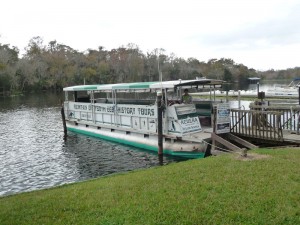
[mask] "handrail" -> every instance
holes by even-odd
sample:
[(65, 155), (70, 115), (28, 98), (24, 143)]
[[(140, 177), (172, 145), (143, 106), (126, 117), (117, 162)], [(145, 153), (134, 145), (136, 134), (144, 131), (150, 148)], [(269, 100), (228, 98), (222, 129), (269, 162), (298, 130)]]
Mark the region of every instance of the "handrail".
[(282, 112), (272, 111), (265, 111), (251, 110), (231, 109), (231, 132), (238, 135), (250, 137), (255, 138), (259, 138), (263, 139), (270, 140), (282, 141), (283, 139), (281, 119)]
[(300, 106), (298, 105), (293, 106), (281, 105), (273, 105), (269, 106), (261, 105), (252, 105), (251, 103), (250, 108), (250, 109), (264, 111), (274, 111), (282, 113), (280, 120), (281, 120), (282, 128), (284, 130), (292, 131), (296, 131), (299, 129), (300, 117)]

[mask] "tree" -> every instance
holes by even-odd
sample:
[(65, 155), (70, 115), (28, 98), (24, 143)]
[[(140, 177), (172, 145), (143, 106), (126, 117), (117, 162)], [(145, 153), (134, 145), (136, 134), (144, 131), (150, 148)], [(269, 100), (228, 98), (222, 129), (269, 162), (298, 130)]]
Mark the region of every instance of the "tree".
[(232, 82), (233, 80), (233, 76), (229, 69), (225, 68), (224, 70), (224, 74), (223, 79), (224, 80), (227, 82)]
[(5, 45), (0, 44), (0, 88), (2, 88), (2, 90), (6, 90), (11, 92), (16, 90), (18, 87), (18, 81), (15, 75), (16, 69), (15, 65), (18, 61), (18, 57), (19, 51), (16, 47), (12, 47), (12, 49), (9, 45), (5, 44)]
[(29, 58), (30, 59), (36, 60), (40, 57), (43, 52), (45, 48), (45, 46), (43, 44), (43, 39), (41, 37), (37, 36), (35, 37), (34, 37), (30, 40), (28, 46), (24, 49), (26, 50), (25, 57)]

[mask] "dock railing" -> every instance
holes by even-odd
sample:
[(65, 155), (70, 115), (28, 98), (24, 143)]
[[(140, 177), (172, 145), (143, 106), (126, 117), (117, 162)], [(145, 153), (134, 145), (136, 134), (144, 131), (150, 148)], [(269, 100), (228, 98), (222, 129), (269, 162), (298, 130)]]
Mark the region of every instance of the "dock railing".
[(286, 131), (295, 132), (299, 133), (300, 111), (300, 106), (298, 105), (289, 106), (287, 105), (271, 105), (267, 106), (263, 105), (257, 105), (251, 104), (250, 106), (250, 110), (270, 112), (269, 111), (277, 112), (281, 113), (280, 119), (281, 123), (281, 128)]
[(253, 138), (257, 138), (266, 140), (277, 141), (283, 141), (282, 125), (281, 122), (282, 112), (272, 111), (250, 110), (231, 109), (231, 130), (230, 128), (231, 133), (242, 136)]

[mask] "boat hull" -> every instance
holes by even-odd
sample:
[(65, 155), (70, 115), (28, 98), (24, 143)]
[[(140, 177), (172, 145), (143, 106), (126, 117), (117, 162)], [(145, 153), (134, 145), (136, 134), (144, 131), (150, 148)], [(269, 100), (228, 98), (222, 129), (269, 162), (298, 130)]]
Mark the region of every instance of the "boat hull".
[[(88, 125), (82, 124), (74, 124), (74, 122), (67, 122), (67, 129), (70, 131), (102, 139), (136, 147), (154, 152), (158, 152), (158, 146), (157, 135), (153, 134), (146, 134), (120, 129), (105, 128), (101, 127)], [(207, 142), (197, 142), (173, 141), (169, 140), (163, 142), (163, 153), (168, 155), (181, 157), (188, 158), (204, 158), (206, 152), (207, 146)]]

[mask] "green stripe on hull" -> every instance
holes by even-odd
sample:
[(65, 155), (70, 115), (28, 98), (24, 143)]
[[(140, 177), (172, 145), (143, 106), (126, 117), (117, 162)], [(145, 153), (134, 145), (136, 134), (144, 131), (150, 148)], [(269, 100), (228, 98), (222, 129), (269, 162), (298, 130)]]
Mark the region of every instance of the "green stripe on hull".
[[(156, 152), (158, 152), (158, 148), (150, 145), (147, 145), (135, 142), (124, 140), (104, 135), (99, 134), (92, 132), (87, 131), (68, 127), (67, 129), (70, 131), (86, 135), (94, 137), (99, 138), (110, 141), (131, 146)], [(191, 153), (193, 152), (175, 152), (171, 150), (165, 149), (164, 148), (163, 153), (168, 155), (181, 157), (194, 159), (199, 158), (204, 158), (205, 153), (203, 152)]]

